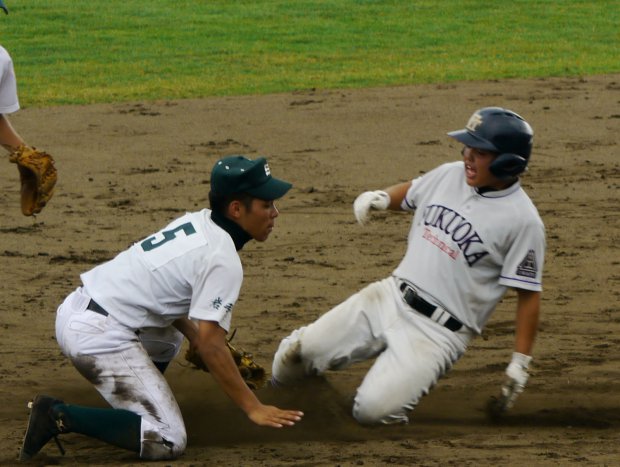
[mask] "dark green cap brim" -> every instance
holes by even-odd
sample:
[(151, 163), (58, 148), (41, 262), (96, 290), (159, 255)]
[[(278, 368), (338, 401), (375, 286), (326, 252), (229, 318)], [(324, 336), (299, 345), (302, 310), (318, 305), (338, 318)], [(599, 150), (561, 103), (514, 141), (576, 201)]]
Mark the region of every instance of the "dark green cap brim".
[(271, 177), (267, 182), (260, 186), (245, 191), (250, 195), (263, 200), (274, 200), (282, 197), (289, 191), (293, 184)]

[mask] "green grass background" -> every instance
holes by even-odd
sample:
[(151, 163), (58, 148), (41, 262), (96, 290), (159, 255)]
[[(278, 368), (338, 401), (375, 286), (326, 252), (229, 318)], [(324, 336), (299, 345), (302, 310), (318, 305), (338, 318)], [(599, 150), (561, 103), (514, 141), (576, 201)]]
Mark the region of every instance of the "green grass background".
[(312, 88), (345, 88), (523, 77), (580, 76), (620, 72), (620, 0), (414, 0), (404, 1), (354, 0), (256, 0), (252, 1), (180, 0), (5, 0), (11, 14), (0, 14), (0, 43), (11, 53), (15, 66), (22, 106), (41, 106), (284, 92)]

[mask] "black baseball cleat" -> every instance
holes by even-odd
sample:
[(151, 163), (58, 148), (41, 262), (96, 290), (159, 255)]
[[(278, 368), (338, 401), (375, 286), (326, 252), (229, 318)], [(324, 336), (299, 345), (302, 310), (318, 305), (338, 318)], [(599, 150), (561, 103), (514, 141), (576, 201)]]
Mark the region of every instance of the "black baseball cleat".
[(38, 395), (27, 405), (31, 409), (30, 413), (26, 433), (24, 437), (19, 459), (21, 461), (25, 461), (30, 459), (40, 451), (53, 437), (62, 455), (66, 454), (57, 437), (62, 431), (62, 421), (55, 418), (52, 412), (52, 407), (57, 404), (62, 404), (63, 401), (44, 395)]

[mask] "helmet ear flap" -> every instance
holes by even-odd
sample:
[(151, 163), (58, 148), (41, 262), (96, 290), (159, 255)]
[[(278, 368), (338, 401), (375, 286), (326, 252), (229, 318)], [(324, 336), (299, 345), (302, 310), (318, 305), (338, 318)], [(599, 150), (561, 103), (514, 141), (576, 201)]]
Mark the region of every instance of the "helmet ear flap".
[(510, 153), (505, 153), (497, 156), (494, 161), (490, 164), (489, 169), (493, 175), (500, 179), (508, 179), (516, 176), (525, 171), (528, 163), (527, 159), (519, 155)]

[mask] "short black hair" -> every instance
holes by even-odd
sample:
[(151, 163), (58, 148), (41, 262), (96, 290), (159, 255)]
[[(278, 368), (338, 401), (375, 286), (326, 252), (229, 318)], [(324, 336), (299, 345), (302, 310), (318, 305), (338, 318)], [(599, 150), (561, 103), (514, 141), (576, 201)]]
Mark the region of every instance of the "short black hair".
[(228, 207), (231, 202), (236, 201), (240, 201), (249, 211), (251, 208), (252, 202), (255, 198), (248, 194), (243, 192), (239, 193), (235, 193), (228, 195), (220, 195), (210, 191), (209, 194), (209, 199), (210, 209), (219, 213), (225, 215)]

